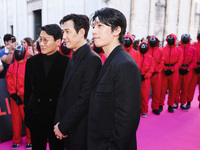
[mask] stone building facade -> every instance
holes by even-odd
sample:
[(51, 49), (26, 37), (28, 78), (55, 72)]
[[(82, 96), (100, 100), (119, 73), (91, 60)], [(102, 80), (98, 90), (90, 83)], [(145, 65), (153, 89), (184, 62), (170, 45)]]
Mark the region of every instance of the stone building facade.
[[(137, 39), (146, 38), (147, 35), (156, 35), (161, 41), (165, 40), (166, 36), (171, 33), (177, 34), (178, 39), (180, 39), (181, 35), (185, 33), (189, 33), (193, 41), (195, 41), (197, 32), (200, 28), (200, 0), (0, 0), (0, 45), (3, 45), (3, 35), (7, 33), (11, 33), (17, 37), (17, 41), (19, 42), (25, 37), (30, 37), (34, 39), (38, 38), (40, 27), (46, 24), (55, 23), (59, 24), (59, 20), (65, 15), (72, 13), (76, 13), (85, 14), (90, 18), (92, 13), (96, 10), (105, 7), (112, 7), (118, 9), (123, 12), (126, 17), (127, 21), (127, 32), (131, 34), (135, 34)], [(92, 38), (91, 29), (88, 38), (90, 39)]]

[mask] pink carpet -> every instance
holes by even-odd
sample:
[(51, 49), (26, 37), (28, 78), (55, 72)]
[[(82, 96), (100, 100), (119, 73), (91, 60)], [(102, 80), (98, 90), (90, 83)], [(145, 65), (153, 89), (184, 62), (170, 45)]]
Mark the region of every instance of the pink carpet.
[[(165, 105), (163, 111), (160, 116), (156, 116), (151, 112), (150, 103), (149, 104), (149, 113), (147, 114), (147, 118), (141, 118), (141, 119), (137, 133), (137, 136), (138, 150), (200, 150), (200, 109), (198, 108), (198, 104), (199, 104), (197, 100), (198, 94), (198, 88), (197, 86), (195, 93), (194, 99), (188, 112), (181, 110), (180, 107), (173, 113), (168, 113), (167, 109), (167, 105)], [(11, 150), (12, 142), (13, 141), (9, 141), (1, 143), (0, 144), (0, 150)], [(25, 150), (25, 139), (24, 137), (22, 143), (17, 150)], [(167, 103), (167, 101), (164, 102)], [(49, 148), (46, 149), (49, 150)], [(166, 98), (167, 100), (167, 95)]]

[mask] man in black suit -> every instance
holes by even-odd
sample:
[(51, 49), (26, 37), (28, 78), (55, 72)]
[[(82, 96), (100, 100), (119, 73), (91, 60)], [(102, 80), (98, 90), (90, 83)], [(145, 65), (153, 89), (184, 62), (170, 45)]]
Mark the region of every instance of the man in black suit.
[(31, 133), (32, 150), (46, 150), (47, 140), (48, 139), (51, 150), (64, 150), (64, 142), (57, 139), (53, 131), (54, 127), (54, 122), (56, 110), (58, 96), (61, 89), (65, 71), (66, 70), (69, 58), (65, 56), (60, 54), (57, 50), (58, 47), (61, 42), (62, 34), (62, 30), (58, 25), (54, 24), (49, 24), (51, 25), (46, 25), (42, 27), (39, 39), (39, 43), (41, 48), (41, 53), (34, 56), (27, 60), (26, 68), (25, 73), (25, 93), (24, 97), (25, 109), (24, 107), (25, 113), (25, 122)]
[(88, 150), (137, 150), (136, 139), (136, 132), (139, 122), (140, 118), (140, 114), (141, 84), (140, 72), (135, 62), (131, 56), (123, 49), (122, 45), (126, 27), (126, 19), (124, 15), (119, 11), (115, 9), (109, 8), (105, 8), (95, 12), (94, 16), (92, 17), (93, 25), (93, 35), (95, 46), (102, 47), (104, 51), (107, 58), (98, 76), (96, 81), (95, 86), (91, 94), (88, 119)]
[(100, 69), (102, 65), (101, 59), (90, 47), (87, 43), (87, 36), (89, 28), (89, 21), (88, 17), (84, 15), (71, 14), (64, 17), (60, 22), (60, 23), (63, 28), (63, 38), (66, 44), (67, 48), (73, 49), (74, 53), (70, 61), (69, 62), (69, 66), (65, 74), (65, 78), (63, 84), (61, 92), (59, 96), (55, 122), (56, 122), (54, 129), (55, 135), (60, 139), (65, 138), (66, 150), (87, 150), (87, 123), (90, 94)]

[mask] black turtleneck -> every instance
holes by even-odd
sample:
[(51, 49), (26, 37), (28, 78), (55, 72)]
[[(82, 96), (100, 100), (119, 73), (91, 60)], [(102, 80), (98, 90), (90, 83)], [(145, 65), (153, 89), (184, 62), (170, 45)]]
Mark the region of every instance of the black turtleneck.
[(57, 51), (51, 55), (47, 55), (43, 54), (42, 56), (43, 58), (43, 62), (44, 68), (45, 76), (47, 76), (54, 61), (58, 52)]

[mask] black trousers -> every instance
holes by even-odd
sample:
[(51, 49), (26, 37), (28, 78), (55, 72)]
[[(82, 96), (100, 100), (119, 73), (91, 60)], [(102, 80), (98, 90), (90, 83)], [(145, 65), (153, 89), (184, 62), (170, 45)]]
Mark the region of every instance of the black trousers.
[(53, 131), (53, 127), (51, 130), (43, 130), (43, 131), (40, 129), (37, 130), (33, 129), (35, 130), (30, 130), (31, 134), (32, 148), (32, 150), (46, 150), (47, 142), (48, 139), (50, 150), (64, 150), (64, 141), (62, 140), (57, 139)]
[(85, 145), (81, 145), (71, 144), (68, 140), (67, 138), (64, 140), (65, 150), (87, 150), (87, 146)]

